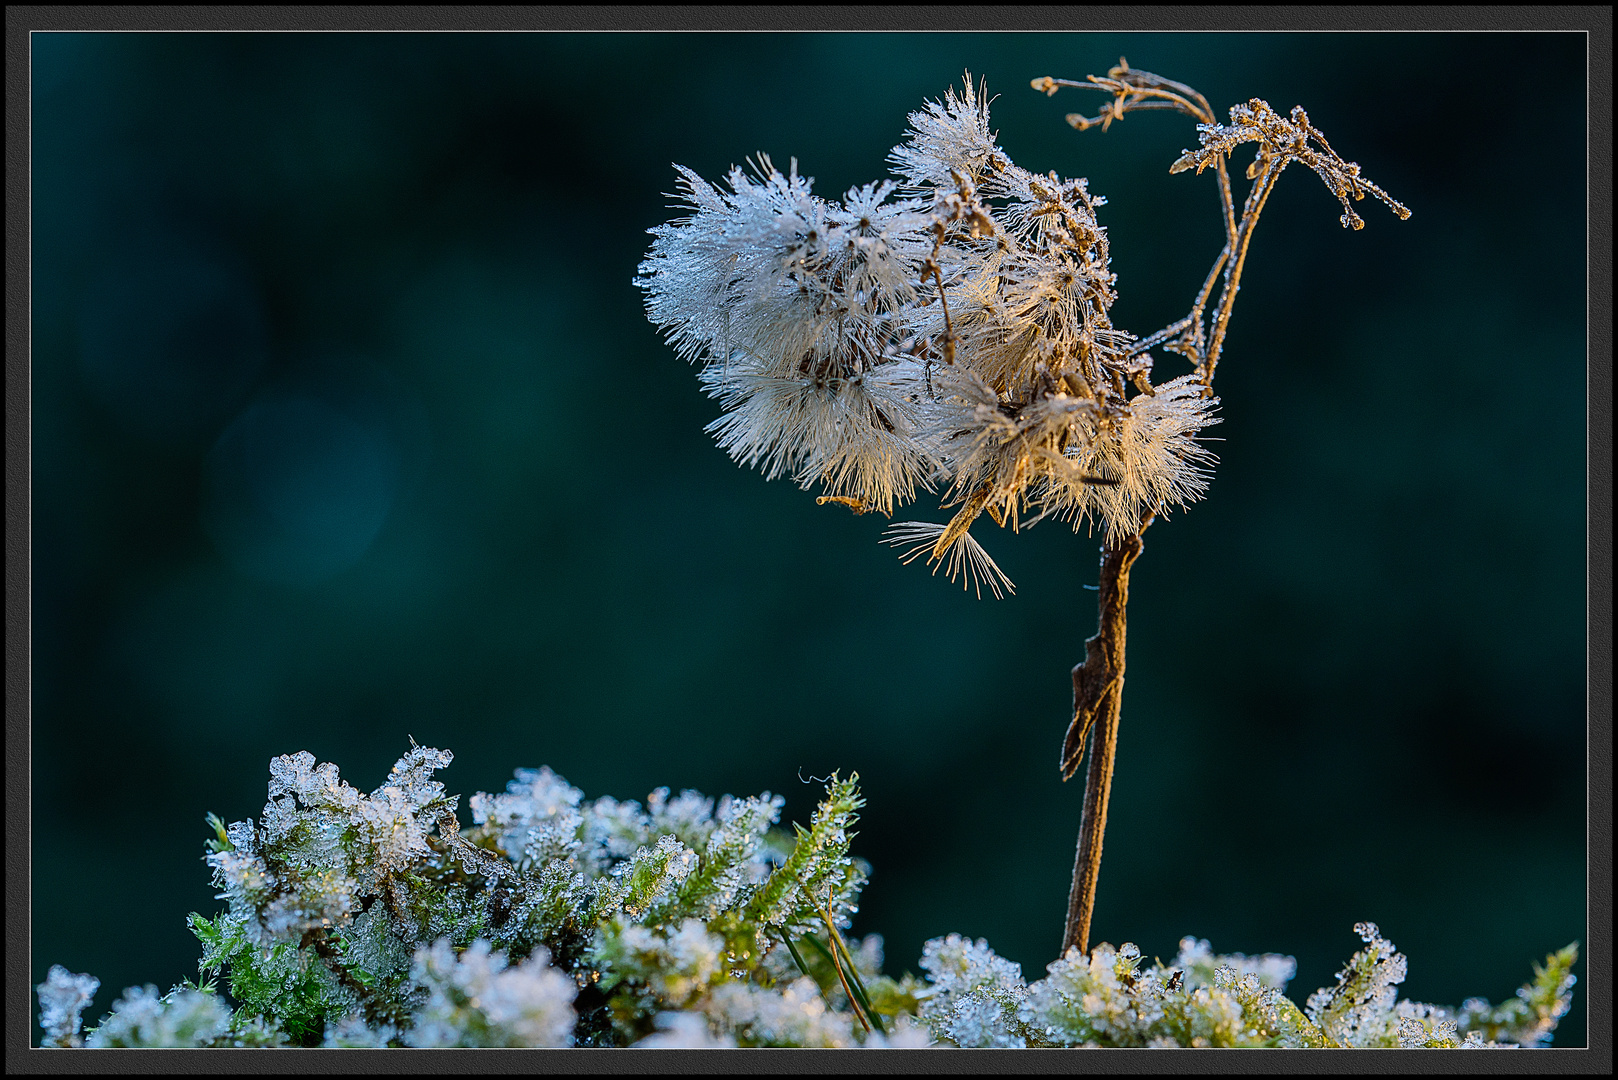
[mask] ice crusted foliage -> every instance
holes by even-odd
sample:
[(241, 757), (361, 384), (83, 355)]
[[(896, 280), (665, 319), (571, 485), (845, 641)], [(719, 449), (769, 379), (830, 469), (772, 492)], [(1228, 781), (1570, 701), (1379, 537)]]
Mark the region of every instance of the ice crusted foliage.
[(1370, 1047), (1396, 1045), (1397, 1025), (1394, 1007), (1397, 994), (1396, 988), (1407, 975), (1407, 960), (1380, 933), (1375, 923), (1359, 923), (1353, 928), (1366, 944), (1366, 948), (1356, 952), (1338, 976), (1336, 985), (1318, 990), (1307, 1000), (1306, 1009), (1309, 1018), (1329, 1038), (1349, 1046)]
[(36, 987), (40, 1007), (39, 1022), (43, 1035), (42, 1046), (73, 1047), (82, 1045), (80, 1034), (82, 1012), (89, 1004), (100, 985), (100, 980), (92, 976), (72, 973), (60, 965), (53, 965), (48, 972), (46, 981)]
[(231, 1010), (214, 994), (188, 988), (178, 988), (160, 997), (154, 985), (141, 988), (130, 988), (113, 1004), (111, 1013), (86, 1039), (88, 1047), (194, 1047), (214, 1045), (230, 1032)]
[(549, 965), (548, 951), (538, 946), (520, 965), (508, 966), (506, 958), (481, 939), (457, 954), (445, 938), (417, 951), (412, 967), (411, 980), (427, 990), (427, 999), (403, 1041), (414, 1047), (556, 1047), (572, 1045), (575, 1016), (572, 1004), (577, 989), (572, 979)]
[(1351, 959), (1333, 986), (1316, 992), (1302, 1011), (1283, 993), (1296, 968), (1291, 956), (1214, 955), (1207, 941), (1186, 937), (1173, 964), (1144, 964), (1137, 946), (1100, 944), (1087, 957), (1076, 949), (1047, 967), (1047, 978), (1025, 986), (1019, 967), (995, 955), (983, 940), (973, 943), (954, 935), (928, 942), (921, 962), (929, 985), (917, 993), (921, 1017), (939, 1043), (965, 1047), (1241, 1047), (1332, 1048), (1387, 1047), (1470, 1048), (1543, 1045), (1571, 1002), (1573, 945), (1551, 956), (1513, 1002), (1494, 1010), (1484, 1001), (1468, 1002), (1460, 1011), (1396, 999), (1396, 987), (1405, 976), (1405, 960), (1371, 923), (1356, 926), (1367, 946)]
[(1019, 965), (997, 956), (982, 938), (975, 943), (953, 934), (927, 942), (919, 964), (927, 975), (929, 986), (918, 994), (921, 1017), (937, 1039), (965, 1047), (1019, 1047), (1027, 1045), (1026, 1028), (1019, 1015), (1028, 992)]
[(774, 1047), (1389, 1046), (1424, 1047), (1543, 1046), (1570, 1004), (1575, 947), (1553, 954), (1511, 1001), (1496, 1007), (1479, 998), (1451, 1008), (1395, 999), (1406, 961), (1369, 923), (1358, 927), (1366, 947), (1301, 1010), (1283, 995), (1296, 967), (1289, 956), (1217, 955), (1207, 941), (1186, 937), (1172, 964), (1145, 964), (1134, 945), (1070, 952), (1033, 983), (985, 943), (951, 935), (927, 942), (916, 976), (886, 977), (880, 936), (847, 937), (869, 869), (849, 853), (862, 800), (855, 777), (832, 777), (807, 826), (779, 829), (780, 796), (720, 797), (658, 789), (643, 802), (590, 799), (548, 769), (520, 770), (503, 793), (473, 795), (469, 828), (435, 774), (453, 760), (448, 752), (413, 746), (376, 790), (363, 794), (307, 753), (274, 759), (264, 815), (228, 825), (214, 817), (205, 857), (226, 910), (188, 920), (202, 947), (201, 978), (160, 995), (154, 986), (127, 990), (97, 1026), (81, 1034), (80, 1021), (100, 982), (56, 965), (38, 987), (42, 1045), (61, 1047)]
[(1547, 957), (1545, 965), (1535, 965), (1535, 979), (1517, 990), (1515, 998), (1498, 1006), (1491, 1006), (1485, 998), (1468, 999), (1454, 1015), (1458, 1028), (1466, 1037), (1468, 1046), (1497, 1041), (1528, 1047), (1548, 1046), (1558, 1022), (1571, 1006), (1572, 990), (1577, 978), (1570, 972), (1577, 959), (1577, 945), (1570, 945)]
[(894, 1019), (914, 1007), (910, 982), (882, 978), (880, 938), (845, 939), (868, 868), (848, 853), (860, 800), (856, 778), (833, 778), (809, 825), (790, 834), (777, 827), (784, 800), (770, 794), (718, 799), (660, 788), (642, 802), (589, 799), (549, 769), (519, 770), (504, 792), (472, 796), (467, 828), (435, 774), (453, 761), (449, 752), (414, 745), (379, 787), (366, 794), (305, 752), (274, 759), (263, 815), (228, 825), (214, 817), (206, 858), (225, 911), (188, 920), (202, 947), (202, 982), (159, 996), (155, 988), (130, 990), (86, 1040), (79, 1035), (79, 1018), (100, 984), (56, 967), (38, 988), (45, 1045), (162, 1046), (495, 1047), (653, 1044), (835, 1046), (913, 1044), (918, 1034)]

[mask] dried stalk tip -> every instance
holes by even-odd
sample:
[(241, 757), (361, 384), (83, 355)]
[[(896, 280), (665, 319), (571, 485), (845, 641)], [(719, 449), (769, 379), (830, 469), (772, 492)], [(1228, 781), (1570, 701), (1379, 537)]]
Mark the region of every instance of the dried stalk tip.
[(861, 500), (845, 496), (835, 496), (823, 495), (816, 498), (816, 505), (836, 504), (846, 506), (856, 515), (862, 515), (869, 512), (871, 508), (865, 505)]
[(1410, 218), (1411, 211), (1373, 183), (1361, 176), (1359, 164), (1343, 160), (1332, 148), (1301, 107), (1294, 107), (1289, 118), (1280, 116), (1265, 102), (1256, 98), (1230, 109), (1230, 125), (1209, 124), (1199, 125), (1200, 150), (1185, 152), (1170, 168), (1171, 174), (1194, 168), (1200, 173), (1204, 168), (1228, 158), (1236, 146), (1251, 142), (1258, 144), (1257, 156), (1246, 172), (1249, 179), (1276, 174), (1294, 160), (1312, 169), (1343, 205), (1342, 225), (1358, 230), (1365, 224), (1349, 204), (1350, 195), (1356, 202), (1369, 193), (1390, 208), (1401, 220)]

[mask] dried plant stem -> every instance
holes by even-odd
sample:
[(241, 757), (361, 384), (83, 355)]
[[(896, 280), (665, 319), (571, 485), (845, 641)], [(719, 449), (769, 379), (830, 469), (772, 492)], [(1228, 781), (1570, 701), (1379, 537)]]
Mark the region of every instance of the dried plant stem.
[(1286, 158), (1276, 158), (1267, 164), (1250, 191), (1239, 226), (1219, 258), (1225, 268), (1225, 280), (1206, 356), (1202, 363), (1202, 382), (1210, 388), (1221, 352), (1240, 282), (1251, 237), (1267, 199), (1287, 162)]
[(1099, 624), (1097, 633), (1086, 642), (1086, 660), (1073, 669), (1074, 713), (1063, 748), (1062, 769), (1064, 779), (1072, 777), (1084, 755), (1087, 736), (1091, 744), (1083, 808), (1062, 947), (1063, 955), (1074, 946), (1087, 953), (1116, 750), (1125, 664), (1126, 616), (1130, 567), (1145, 547), (1138, 533), (1103, 549), (1098, 598)]

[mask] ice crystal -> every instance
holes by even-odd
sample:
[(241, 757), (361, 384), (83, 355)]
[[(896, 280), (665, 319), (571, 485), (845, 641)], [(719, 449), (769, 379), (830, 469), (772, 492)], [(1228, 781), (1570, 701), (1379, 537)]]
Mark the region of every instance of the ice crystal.
[[(249, 1039), (252, 1026), (273, 1023), (278, 1036), (303, 1045), (626, 1045), (660, 1033), (670, 1040), (693, 1028), (667, 1016), (700, 1012), (718, 1042), (845, 1044), (913, 1004), (907, 985), (880, 978), (880, 938), (857, 942), (841, 961), (811, 964), (815, 1006), (794, 987), (805, 974), (765, 960), (801, 948), (812, 956), (836, 956), (866, 871), (847, 851), (860, 800), (855, 778), (830, 780), (826, 799), (796, 838), (774, 829), (784, 800), (774, 795), (713, 800), (693, 791), (655, 790), (642, 804), (608, 798), (591, 800), (549, 769), (519, 770), (502, 794), (477, 793), (469, 800), (474, 826), (464, 831), (435, 773), (452, 760), (445, 751), (414, 746), (375, 792), (363, 794), (305, 753), (272, 762), (270, 796), (262, 820), (216, 825), (207, 858), (229, 908), (212, 920), (193, 915), (205, 975), (225, 974), (237, 1006), (232, 1030)], [(731, 984), (751, 985), (765, 997), (737, 997)], [(858, 986), (857, 1003), (842, 991), (851, 978)], [(589, 991), (576, 1012), (570, 1004), (581, 988)], [(870, 1004), (865, 979), (881, 1005)]]
[(927, 1027), (908, 1014), (899, 1014), (887, 1033), (877, 1032), (868, 1036), (862, 1045), (868, 1049), (919, 1049), (937, 1045), (932, 1038)]
[(345, 1049), (386, 1048), (401, 1037), (397, 1028), (387, 1024), (375, 1027), (368, 1023), (361, 1015), (355, 1014), (328, 1025), (323, 1046), (327, 1048)]
[(1259, 154), (1248, 170), (1250, 180), (1284, 167), (1289, 161), (1299, 161), (1314, 171), (1340, 201), (1344, 211), (1340, 221), (1345, 228), (1363, 229), (1364, 223), (1350, 204), (1349, 199), (1360, 200), (1368, 193), (1386, 205), (1401, 219), (1408, 218), (1411, 211), (1360, 174), (1360, 165), (1339, 158), (1319, 131), (1312, 126), (1304, 109), (1295, 106), (1288, 117), (1283, 117), (1262, 100), (1256, 99), (1230, 108), (1230, 125), (1208, 124), (1198, 125), (1200, 150), (1184, 152), (1169, 170), (1174, 173), (1193, 168), (1200, 172), (1221, 157), (1228, 158), (1238, 145), (1251, 142), (1259, 144)]
[(737, 1045), (733, 1037), (726, 1035), (715, 1036), (711, 1033), (708, 1018), (698, 1013), (666, 1012), (657, 1015), (655, 1033), (644, 1038), (634, 1044), (635, 1048), (648, 1049), (710, 1049), (733, 1048)]
[(481, 792), (472, 797), (469, 806), (474, 823), (487, 826), (494, 835), (497, 844), (519, 862), (531, 832), (553, 826), (561, 819), (570, 819), (574, 830), (581, 822), (573, 813), (583, 794), (546, 768), (537, 770), (519, 769), (504, 794), (490, 795)]
[(738, 982), (727, 982), (715, 988), (702, 1004), (702, 1010), (715, 1028), (731, 1035), (741, 1046), (838, 1048), (857, 1045), (853, 1019), (849, 1014), (830, 1012), (820, 988), (812, 978), (803, 977), (783, 987), (769, 988)]
[[(1075, 950), (1047, 967), (1047, 977), (1024, 987), (1017, 967), (996, 956), (984, 941), (973, 943), (953, 935), (927, 943), (922, 962), (930, 984), (917, 992), (921, 1018), (941, 1042), (956, 1046), (1305, 1047), (1401, 1046), (1437, 1048), (1501, 1046), (1481, 1030), (1467, 1031), (1466, 1008), (1488, 1011), (1487, 1003), (1471, 1003), (1460, 1011), (1406, 1001), (1395, 1003), (1392, 987), (1403, 977), (1403, 960), (1369, 923), (1357, 928), (1369, 946), (1350, 961), (1334, 986), (1314, 994), (1308, 1016), (1282, 993), (1296, 967), (1289, 956), (1216, 955), (1205, 940), (1185, 938), (1174, 964), (1145, 966), (1135, 945), (1099, 945), (1087, 956)], [(1551, 1025), (1565, 1012), (1572, 951), (1553, 955), (1534, 982), (1519, 992), (1520, 1017), (1546, 1017)]]
[(438, 813), (454, 808), (430, 773), (449, 764), (452, 754), (415, 746), (392, 770), (388, 781), (367, 797), (341, 780), (335, 765), (317, 763), (307, 752), (275, 758), (261, 828), (248, 821), (232, 824), (207, 858), (214, 871), (214, 881), (252, 942), (264, 946), (300, 942), (306, 933), (331, 931), (346, 926), (369, 899), (387, 891), (397, 902), (402, 872), (433, 854), (425, 839), (436, 826)]
[(1129, 942), (1117, 949), (1103, 942), (1087, 957), (1075, 950), (1047, 968), (1047, 977), (1031, 985), (1021, 1014), (1042, 1044), (1063, 1046), (1252, 1047), (1276, 1044), (1295, 1008), (1273, 988), (1265, 989), (1256, 973), (1239, 974), (1233, 967), (1219, 965), (1207, 986), (1178, 977), (1184, 969), (1166, 969), (1158, 965), (1141, 971), (1139, 950)]
[(1250, 958), (1240, 953), (1215, 955), (1207, 939), (1187, 937), (1181, 940), (1178, 953), (1172, 967), (1183, 972), (1187, 989), (1199, 986), (1213, 986), (1215, 973), (1220, 967), (1228, 967), (1243, 975), (1251, 974), (1257, 977), (1264, 987), (1284, 991), (1296, 973), (1296, 961), (1293, 957), (1274, 954), (1262, 954)]
[(827, 798), (817, 806), (808, 830), (799, 826), (797, 838), (787, 858), (746, 901), (746, 915), (758, 923), (758, 938), (761, 951), (772, 934), (794, 936), (815, 931), (828, 923), (847, 928), (857, 907), (854, 901), (868, 875), (864, 863), (848, 856), (851, 828), (863, 803), (857, 788), (857, 774), (840, 780), (835, 772), (828, 781)]
[(684, 1008), (707, 990), (712, 982), (724, 976), (725, 940), (709, 931), (701, 919), (687, 918), (674, 928), (653, 929), (618, 916), (602, 926), (592, 958), (603, 968), (611, 972), (609, 987), (624, 979), (640, 980), (656, 1000)]
[(1461, 1047), (1461, 1040), (1456, 1021), (1450, 1010), (1437, 1006), (1401, 1000), (1396, 1007), (1398, 1047), (1406, 1049), (1452, 1049)]
[(715, 827), (710, 834), (700, 863), (681, 887), (682, 908), (710, 919), (736, 902), (744, 885), (752, 884), (767, 864), (760, 859), (764, 835), (778, 818), (784, 799), (766, 792), (761, 797), (737, 799), (728, 796), (721, 801), (715, 816)]

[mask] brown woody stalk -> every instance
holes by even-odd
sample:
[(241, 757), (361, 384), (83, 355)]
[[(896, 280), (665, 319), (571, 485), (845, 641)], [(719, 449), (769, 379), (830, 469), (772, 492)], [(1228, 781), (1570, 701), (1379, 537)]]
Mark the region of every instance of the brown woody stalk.
[(1071, 778), (1084, 755), (1087, 738), (1091, 742), (1082, 815), (1062, 946), (1062, 955), (1075, 946), (1087, 954), (1116, 750), (1124, 675), (1129, 571), (1144, 547), (1140, 534), (1103, 549), (1098, 598), (1099, 624), (1097, 633), (1086, 642), (1086, 660), (1073, 668), (1074, 713), (1062, 750), (1062, 779)]

